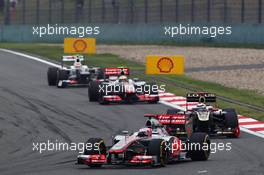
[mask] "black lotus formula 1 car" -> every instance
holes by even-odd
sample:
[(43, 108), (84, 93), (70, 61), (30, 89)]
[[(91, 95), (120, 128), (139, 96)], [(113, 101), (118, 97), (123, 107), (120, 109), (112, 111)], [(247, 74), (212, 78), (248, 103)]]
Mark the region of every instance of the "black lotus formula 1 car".
[(177, 115), (181, 115), (187, 118), (192, 121), (192, 128), (194, 132), (205, 132), (212, 136), (217, 136), (221, 135), (229, 137), (237, 138), (240, 134), (240, 130), (238, 121), (238, 117), (235, 109), (220, 109), (215, 107), (216, 105), (212, 106), (209, 104), (216, 103), (216, 95), (212, 93), (199, 92), (197, 93), (188, 93), (186, 97), (187, 102), (198, 102), (197, 107), (190, 109), (186, 108), (186, 111), (181, 111), (177, 109), (169, 109), (166, 114)]

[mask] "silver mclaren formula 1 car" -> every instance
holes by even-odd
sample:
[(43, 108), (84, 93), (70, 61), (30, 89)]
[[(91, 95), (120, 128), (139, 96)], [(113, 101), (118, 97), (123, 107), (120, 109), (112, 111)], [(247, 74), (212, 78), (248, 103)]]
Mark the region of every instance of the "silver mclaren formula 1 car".
[(131, 103), (140, 102), (157, 103), (159, 100), (158, 90), (158, 86), (154, 83), (148, 83), (142, 80), (136, 79), (137, 78), (132, 79), (127, 77), (129, 74), (129, 68), (105, 68), (101, 69), (101, 73), (99, 77), (103, 78), (95, 81), (91, 81), (88, 90), (88, 96), (90, 101), (97, 101), (101, 104), (117, 103), (121, 103), (123, 102), (133, 104)]
[[(190, 136), (182, 140), (178, 137), (174, 135), (170, 135), (167, 131), (165, 125), (166, 125), (163, 116), (147, 114), (148, 119), (145, 126), (137, 131), (130, 134), (126, 131), (119, 135), (114, 136), (112, 142), (112, 146), (106, 146), (106, 143), (100, 138), (90, 138), (87, 142), (90, 146), (85, 149), (84, 154), (77, 156), (77, 164), (82, 165), (87, 165), (91, 167), (100, 167), (103, 165), (125, 165), (148, 166), (159, 166), (164, 167), (169, 162), (187, 159), (196, 161), (207, 160), (210, 154), (210, 143), (209, 136), (205, 133), (190, 133)], [(170, 118), (169, 115), (166, 119), (167, 122), (176, 122), (175, 117)], [(182, 118), (178, 120), (182, 125), (182, 119)]]

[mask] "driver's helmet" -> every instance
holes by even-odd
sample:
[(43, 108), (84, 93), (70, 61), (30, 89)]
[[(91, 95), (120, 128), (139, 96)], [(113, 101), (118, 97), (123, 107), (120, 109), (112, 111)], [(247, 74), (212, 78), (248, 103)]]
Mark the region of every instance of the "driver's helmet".
[(109, 81), (113, 82), (117, 80), (119, 78), (116, 76), (110, 76), (109, 79)]
[(202, 103), (198, 103), (197, 106), (197, 107), (201, 108), (206, 107), (206, 104)]
[(141, 128), (138, 133), (138, 136), (141, 137), (151, 137), (152, 135), (152, 129), (150, 128)]
[(127, 80), (127, 76), (123, 75), (119, 77), (119, 81), (122, 82), (126, 82)]
[(197, 107), (195, 108), (200, 109), (206, 109), (207, 105), (206, 107), (206, 104), (202, 103), (197, 104)]
[(80, 69), (82, 65), (81, 62), (80, 58), (79, 57), (78, 55), (74, 63), (74, 67), (77, 69)]

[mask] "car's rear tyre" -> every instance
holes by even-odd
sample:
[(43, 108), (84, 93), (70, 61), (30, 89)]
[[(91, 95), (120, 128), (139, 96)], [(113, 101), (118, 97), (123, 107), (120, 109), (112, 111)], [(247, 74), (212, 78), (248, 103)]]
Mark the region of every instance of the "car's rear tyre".
[(56, 67), (49, 67), (47, 73), (48, 85), (51, 86), (56, 86), (57, 80), (57, 73), (59, 69)]
[(148, 150), (147, 154), (152, 156), (156, 156), (157, 158), (157, 162), (156, 162), (151, 166), (156, 166), (157, 164), (161, 166), (161, 167), (165, 167), (167, 165), (168, 157), (168, 150), (166, 150), (166, 141), (165, 141), (161, 139), (154, 139), (150, 141), (148, 146)]
[(100, 83), (99, 86), (101, 86), (99, 90), (101, 92), (98, 92), (98, 100), (99, 104), (105, 105), (110, 103), (104, 99), (104, 96), (109, 95), (106, 93), (110, 91), (108, 91), (109, 89), (107, 88), (112, 88), (106, 84), (102, 83)]
[(197, 132), (192, 134), (189, 139), (189, 144), (188, 148), (191, 149), (188, 151), (189, 157), (190, 155), (191, 160), (196, 161), (203, 161), (208, 160), (210, 153), (210, 142), (209, 135), (206, 133)]
[(151, 95), (155, 95), (158, 97), (154, 100), (148, 101), (148, 103), (153, 104), (157, 104), (159, 102), (158, 89), (158, 85), (156, 83), (152, 82), (148, 84), (150, 88), (149, 90), (149, 94)]
[(90, 165), (89, 166), (89, 167), (94, 168), (98, 168), (102, 167), (102, 164), (92, 164)]
[(67, 83), (63, 82), (60, 86), (59, 83), (60, 81), (64, 80), (68, 80), (69, 76), (68, 72), (66, 71), (68, 70), (58, 70), (57, 75), (57, 87), (60, 88), (65, 88), (67, 85)]
[(89, 101), (92, 102), (98, 101), (99, 91), (99, 83), (96, 81), (92, 81), (89, 83), (88, 92)]
[[(92, 145), (92, 149), (90, 149), (88, 150), (86, 146), (85, 148), (84, 155), (105, 155), (105, 157), (107, 153), (106, 152), (106, 146), (103, 139), (99, 138), (92, 138), (88, 139), (88, 140), (85, 145)], [(92, 165), (88, 165), (93, 168), (101, 167), (103, 165), (101, 164), (90, 164)], [(95, 148), (95, 145), (97, 145), (99, 146)]]
[(125, 100), (127, 104), (133, 104), (137, 102), (137, 98), (135, 94), (127, 94), (126, 100)]
[(104, 99), (103, 94), (100, 94), (98, 98), (98, 100), (99, 104), (104, 105), (110, 104), (109, 103), (109, 102), (105, 100)]
[(148, 101), (149, 104), (156, 104), (160, 101), (158, 100), (159, 99), (155, 100)]
[(98, 79), (105, 79), (105, 69), (101, 68), (98, 70), (97, 80)]
[(168, 109), (166, 113), (166, 114), (171, 115), (177, 114), (177, 113), (181, 111), (182, 110), (176, 109)]
[[(86, 149), (85, 147), (84, 155), (96, 155), (101, 154), (106, 155), (106, 146), (104, 140), (100, 138), (89, 138), (86, 143), (86, 145), (93, 145), (93, 147), (92, 147), (93, 149)], [(97, 147), (94, 149), (94, 145), (98, 145), (98, 149)]]
[(239, 137), (240, 133), (238, 118), (237, 114), (235, 110), (236, 109), (223, 109), (224, 113), (225, 112), (224, 116), (225, 118), (226, 128), (231, 128), (233, 130), (233, 134), (229, 135), (226, 136), (230, 137), (235, 138)]

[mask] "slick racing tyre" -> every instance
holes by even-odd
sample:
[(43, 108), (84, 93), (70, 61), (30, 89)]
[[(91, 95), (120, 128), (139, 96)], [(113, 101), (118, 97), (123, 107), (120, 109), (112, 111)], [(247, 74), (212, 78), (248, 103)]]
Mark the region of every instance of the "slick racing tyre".
[(149, 94), (152, 95), (157, 95), (157, 98), (154, 100), (149, 101), (150, 104), (157, 104), (159, 102), (158, 89), (158, 85), (157, 84), (152, 82), (153, 83), (149, 83), (148, 85), (150, 89), (147, 90), (149, 90)]
[[(85, 155), (91, 155), (102, 154), (106, 155), (106, 147), (104, 142), (103, 139), (99, 138), (89, 138), (87, 142), (86, 141), (87, 146), (89, 143), (89, 145), (93, 145), (92, 149), (85, 149), (84, 154)], [(99, 146), (95, 148), (94, 145), (98, 145)]]
[(166, 150), (166, 141), (165, 141), (162, 139), (152, 139), (154, 140), (150, 140), (148, 147), (147, 155), (154, 156), (158, 157), (157, 158), (157, 162), (153, 162), (152, 166), (155, 166), (160, 165), (161, 167), (165, 167), (167, 165), (168, 157), (169, 153), (168, 155), (169, 150)]
[(105, 105), (110, 103), (109, 102), (105, 100), (104, 101), (104, 96), (108, 94), (106, 94), (107, 88), (109, 88), (107, 84), (105, 84), (101, 83), (100, 85), (99, 83), (100, 89), (99, 91), (101, 91), (97, 93), (100, 94), (98, 96), (98, 100), (99, 104)]
[[(98, 138), (92, 138), (88, 139), (88, 140), (85, 145), (91, 145), (92, 147), (89, 146), (89, 149), (86, 148), (88, 147), (85, 147), (84, 154), (85, 155), (105, 155), (105, 157), (107, 153), (106, 152), (106, 146), (103, 140), (104, 139)], [(103, 165), (99, 164), (92, 164), (88, 166), (92, 167), (100, 167)]]
[(60, 81), (64, 80), (68, 80), (69, 76), (67, 71), (65, 70), (59, 70), (57, 73), (57, 87), (60, 88), (64, 88), (68, 85), (66, 84), (68, 83), (62, 82), (62, 84), (58, 84), (60, 83)]
[(126, 99), (126, 103), (128, 104), (132, 104), (136, 103), (138, 99), (135, 94), (127, 94)]
[(101, 68), (98, 70), (97, 80), (98, 79), (105, 79), (105, 70)]
[(210, 142), (209, 135), (206, 133), (196, 132), (198, 133), (193, 133), (190, 138), (188, 148), (189, 148), (188, 153), (191, 159), (191, 160), (196, 161), (204, 161), (208, 159), (210, 154)]
[(231, 128), (233, 130), (233, 134), (229, 135), (226, 136), (231, 137), (235, 138), (239, 137), (240, 133), (239, 125), (238, 121), (238, 117), (236, 112), (235, 109), (223, 109), (224, 113), (225, 112), (224, 116), (225, 118), (226, 128)]
[(109, 104), (109, 102), (105, 100), (104, 99), (104, 95), (101, 93), (99, 93), (98, 102), (100, 103), (98, 104), (105, 105)]
[(49, 67), (47, 73), (48, 85), (51, 86), (56, 86), (57, 80), (57, 73), (59, 69), (55, 67)]
[(99, 91), (99, 83), (96, 81), (91, 81), (89, 84), (88, 90), (88, 94), (89, 100), (90, 102), (94, 102), (98, 101)]

